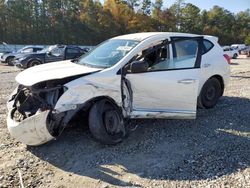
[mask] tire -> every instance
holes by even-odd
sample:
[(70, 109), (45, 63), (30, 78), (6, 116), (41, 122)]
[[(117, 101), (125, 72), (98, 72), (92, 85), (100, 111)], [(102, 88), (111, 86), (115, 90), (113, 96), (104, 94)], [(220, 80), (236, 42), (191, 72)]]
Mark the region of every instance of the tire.
[(28, 68), (39, 65), (42, 63), (38, 60), (31, 60), (28, 64), (27, 68), (28, 66)]
[(126, 135), (122, 114), (118, 108), (113, 103), (106, 99), (105, 99), (98, 101), (94, 104), (90, 110), (89, 115), (89, 127), (90, 131), (95, 139), (100, 142), (104, 144), (110, 145), (114, 145), (119, 143), (122, 142)]
[(9, 57), (6, 59), (6, 63), (10, 66), (14, 66), (14, 64), (12, 62), (14, 58), (15, 57)]
[(233, 59), (236, 59), (238, 56), (236, 53), (233, 55)]
[(222, 91), (222, 87), (218, 79), (214, 78), (210, 78), (210, 79), (206, 81), (202, 88), (202, 89), (198, 98), (198, 107), (205, 108), (213, 108), (217, 103), (223, 92)]

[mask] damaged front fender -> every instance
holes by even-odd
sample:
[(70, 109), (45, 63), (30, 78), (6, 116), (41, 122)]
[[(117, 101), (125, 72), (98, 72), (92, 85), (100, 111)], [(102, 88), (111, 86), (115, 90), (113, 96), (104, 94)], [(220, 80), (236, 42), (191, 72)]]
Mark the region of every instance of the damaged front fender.
[(109, 98), (113, 99), (118, 106), (122, 106), (121, 96), (119, 88), (115, 87), (111, 87), (107, 85), (100, 85), (102, 84), (87, 82), (89, 83), (76, 84), (76, 86), (70, 87), (69, 88), (60, 98), (57, 103), (55, 107), (55, 111), (59, 113), (60, 113), (73, 110), (78, 111), (76, 110), (80, 108), (78, 107), (83, 107), (86, 103), (95, 98), (108, 96)]

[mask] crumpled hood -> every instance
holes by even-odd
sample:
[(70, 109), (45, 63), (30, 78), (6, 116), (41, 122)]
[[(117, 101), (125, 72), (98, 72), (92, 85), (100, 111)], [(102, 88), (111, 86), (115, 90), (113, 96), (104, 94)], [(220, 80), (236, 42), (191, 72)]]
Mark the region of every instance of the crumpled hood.
[(95, 72), (100, 70), (102, 69), (88, 67), (86, 66), (73, 63), (69, 60), (65, 61), (63, 61), (45, 64), (29, 68), (20, 73), (16, 76), (16, 81), (20, 84), (24, 85), (25, 86), (31, 86), (37, 83), (43, 82), (43, 81), (59, 79), (68, 77), (73, 76)]
[(4, 53), (3, 56), (3, 58), (7, 58), (9, 56), (14, 56), (18, 53), (16, 52), (7, 52), (9, 53)]

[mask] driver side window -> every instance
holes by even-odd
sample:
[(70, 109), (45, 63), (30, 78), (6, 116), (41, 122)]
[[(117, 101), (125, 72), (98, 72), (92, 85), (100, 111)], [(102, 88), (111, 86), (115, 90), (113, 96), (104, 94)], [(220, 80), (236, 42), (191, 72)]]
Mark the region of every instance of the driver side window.
[(56, 47), (58, 48), (54, 48), (51, 52), (52, 55), (55, 56), (63, 56), (64, 50), (64, 48), (62, 47)]
[(147, 56), (145, 56), (145, 61), (149, 62), (149, 66), (148, 71), (160, 70), (164, 70), (168, 69), (169, 59), (170, 61), (169, 54), (169, 49), (168, 45), (166, 45), (157, 50), (151, 54), (150, 54)]
[[(160, 44), (156, 44), (155, 46), (147, 48), (148, 49), (143, 50), (136, 60), (140, 59), (140, 61), (144, 61), (144, 62), (148, 63), (148, 67), (147, 72), (153, 71), (168, 70), (173, 70), (195, 68), (196, 59), (198, 51), (198, 41), (197, 39), (193, 39), (185, 38), (183, 40), (179, 40), (180, 39), (179, 37), (177, 41), (173, 40), (174, 41), (170, 43), (165, 45)], [(171, 59), (169, 53), (170, 55), (169, 50), (172, 46), (173, 53), (173, 57)]]

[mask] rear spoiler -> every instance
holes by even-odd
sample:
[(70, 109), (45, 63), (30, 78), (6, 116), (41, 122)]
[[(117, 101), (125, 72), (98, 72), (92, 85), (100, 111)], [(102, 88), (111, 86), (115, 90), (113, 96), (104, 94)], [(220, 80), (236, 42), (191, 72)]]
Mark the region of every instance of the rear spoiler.
[(218, 43), (219, 38), (215, 36), (208, 35), (204, 35), (204, 38), (206, 38), (210, 40)]

